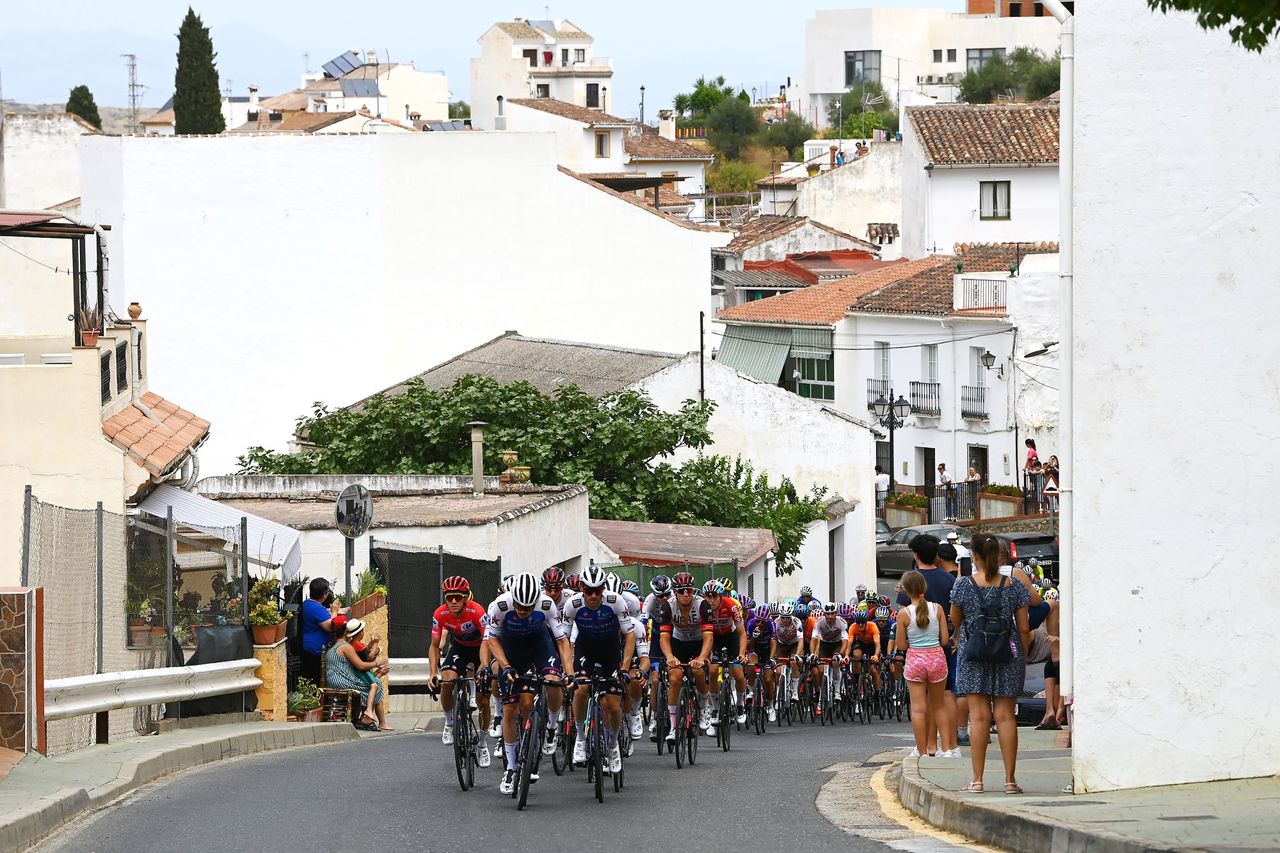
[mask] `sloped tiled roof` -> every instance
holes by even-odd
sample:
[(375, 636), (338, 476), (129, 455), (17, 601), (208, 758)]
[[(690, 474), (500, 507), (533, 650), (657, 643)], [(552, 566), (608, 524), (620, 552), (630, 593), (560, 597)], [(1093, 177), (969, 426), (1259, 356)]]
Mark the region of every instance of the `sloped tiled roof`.
[(662, 137), (656, 130), (638, 124), (640, 132), (627, 135), (624, 140), (625, 152), (634, 160), (702, 160), (711, 161), (715, 158), (709, 152), (687, 143)]
[(810, 224), (831, 234), (848, 239), (852, 242), (875, 252), (879, 252), (879, 247), (873, 244), (806, 217), (798, 217), (775, 215), (762, 215), (752, 219), (743, 225), (735, 229), (737, 233), (734, 239), (720, 251), (727, 253), (740, 254), (754, 247), (787, 234), (805, 225)]
[(810, 286), (815, 282), (795, 277), (777, 269), (748, 269), (744, 270), (719, 270), (712, 273), (713, 277), (725, 284), (730, 284), (739, 289), (796, 289)]
[(723, 232), (722, 228), (692, 222), (682, 217), (669, 214), (653, 207), (652, 202), (648, 202), (633, 193), (616, 191), (581, 174), (575, 172), (563, 166), (557, 166), (560, 172), (584, 183), (599, 191), (604, 192), (679, 226), (692, 230), (712, 232)]
[(271, 111), (299, 111), (307, 109), (308, 97), (304, 90), (296, 89), (282, 94), (261, 99), (259, 108)]
[[(515, 332), (508, 332), (473, 349), (462, 353), (411, 378), (421, 380), (429, 390), (445, 390), (459, 378), (471, 374), (488, 376), (503, 384), (526, 380), (547, 395), (566, 385), (577, 385), (587, 394), (598, 397), (627, 387), (680, 361), (681, 355), (585, 343), (525, 337)], [(408, 379), (379, 392), (387, 396), (398, 396), (405, 392)], [(358, 412), (367, 398), (347, 408)]]
[(1055, 104), (1034, 103), (995, 105), (950, 105), (907, 108), (907, 116), (931, 164), (944, 166), (965, 165), (1043, 165), (1056, 164), (1059, 159), (1059, 106)]
[(504, 21), (496, 24), (497, 27), (513, 39), (529, 40), (530, 39), (543, 39), (545, 35), (525, 21), (514, 21), (508, 22)]
[(593, 519), (589, 523), (591, 533), (624, 561), (643, 561), (650, 564), (671, 565), (684, 563), (729, 562), (736, 558), (742, 566), (747, 566), (776, 549), (776, 540), (771, 530), (636, 522)]
[(154, 420), (136, 404), (131, 404), (102, 423), (103, 432), (112, 443), (126, 452), (128, 457), (154, 475), (166, 474), (191, 450), (207, 436), (210, 426), (209, 422), (183, 409), (152, 392), (146, 392), (139, 401), (159, 420)]
[(354, 111), (336, 112), (316, 112), (294, 111), (285, 112), (280, 121), (272, 121), (268, 110), (260, 110), (256, 119), (247, 121), (238, 127), (225, 132), (229, 134), (272, 132), (312, 133), (341, 122), (358, 114)]
[[(658, 208), (691, 208), (694, 201), (665, 187), (658, 187)], [(654, 189), (645, 189), (642, 194), (646, 203), (652, 205), (654, 200)]]
[(551, 98), (534, 98), (532, 99), (509, 99), (507, 103), (541, 111), (577, 121), (590, 126), (614, 126), (630, 128), (633, 122), (596, 110)]
[[(1058, 245), (1051, 243), (997, 244), (957, 244), (955, 257), (945, 258), (948, 263), (885, 286), (858, 299), (852, 308), (861, 311), (943, 316), (954, 313), (954, 280), (957, 264), (962, 265), (964, 272), (992, 272), (1007, 271), (1023, 257), (1033, 254), (1055, 253)], [(1003, 314), (1003, 311), (982, 310), (986, 315)]]
[(892, 283), (901, 281), (938, 267), (946, 271), (953, 269), (954, 259), (935, 256), (919, 260), (896, 264), (850, 277), (837, 279), (726, 309), (717, 315), (720, 320), (741, 322), (813, 325), (833, 325), (845, 316), (849, 309), (864, 296)]

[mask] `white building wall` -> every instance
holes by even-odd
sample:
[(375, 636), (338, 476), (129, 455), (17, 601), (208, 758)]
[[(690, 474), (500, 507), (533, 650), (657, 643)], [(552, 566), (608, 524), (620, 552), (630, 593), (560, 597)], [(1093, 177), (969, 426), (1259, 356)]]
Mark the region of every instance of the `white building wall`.
[[(80, 195), (80, 170), (79, 141), (84, 135), (96, 133), (91, 127), (70, 114), (11, 114), (0, 120), (0, 208), (15, 209), (45, 209)], [(43, 241), (27, 240), (23, 244), (29, 246)]]
[[(900, 223), (903, 215), (902, 192), (902, 143), (872, 143), (871, 154), (822, 173), (798, 185), (794, 215), (807, 217), (862, 239), (867, 239), (868, 223)], [(893, 260), (900, 256), (901, 241), (882, 246), (880, 256), (881, 260)], [(762, 192), (765, 199), (769, 199), (773, 192), (767, 188)]]
[(407, 123), (409, 112), (420, 112), (422, 120), (433, 121), (447, 120), (450, 92), (447, 79), (444, 73), (421, 71), (408, 64), (399, 64), (392, 68), (387, 75), (378, 82), (382, 95), (382, 116)]
[[(1276, 649), (1269, 606), (1280, 593), (1272, 556), (1280, 549), (1280, 491), (1274, 426), (1280, 418), (1280, 340), (1274, 332), (1280, 297), (1275, 287), (1276, 234), (1280, 228), (1280, 171), (1262, 166), (1280, 159), (1280, 109), (1259, 94), (1280, 86), (1273, 46), (1258, 55), (1233, 44), (1225, 30), (1203, 32), (1190, 14), (1153, 14), (1142, 0), (1093, 3), (1077, 23), (1074, 458), (1061, 460), (1075, 475), (1074, 671), (1073, 768), (1076, 792), (1280, 774), (1280, 730), (1274, 722)], [(1205, 128), (1248, 128), (1189, 166), (1186, 141)], [(1160, 560), (1131, 560), (1117, 585), (1116, 556), (1159, 552)], [(1188, 609), (1189, 599), (1209, 594), (1227, 606)], [(1210, 398), (1239, 406), (1183, 405), (1174, 402)], [(1094, 628), (1123, 625), (1124, 648), (1117, 648), (1115, 633)], [(1169, 512), (1149, 511), (1174, 495), (1180, 497)], [(1175, 108), (1167, 98), (1170, 86), (1181, 92)]]
[(530, 572), (539, 574), (548, 567), (568, 562), (570, 571), (576, 571), (585, 565), (590, 552), (589, 511), (589, 497), (583, 493), (497, 525), (497, 544), (504, 574)]
[[(910, 125), (908, 121), (902, 125), (904, 129), (902, 148), (903, 158), (901, 171), (902, 187), (901, 196), (902, 210), (900, 251), (902, 257), (914, 260), (931, 254), (931, 244), (926, 237), (929, 231), (931, 195), (931, 172), (926, 170), (927, 158), (919, 139), (910, 130)], [(949, 246), (946, 252), (952, 251)]]
[[(781, 388), (748, 377), (719, 362), (705, 362), (706, 399), (717, 403), (709, 424), (714, 443), (705, 452), (742, 457), (752, 463), (757, 473), (767, 473), (775, 483), (783, 475), (791, 480), (800, 494), (806, 494), (816, 485), (859, 505), (842, 520), (845, 528), (840, 576), (870, 584), (874, 579), (874, 468), (875, 437), (869, 428)], [(674, 412), (686, 400), (699, 398), (699, 362), (696, 353), (673, 366), (644, 379), (633, 387), (648, 394), (660, 408)], [(825, 585), (827, 574), (826, 524), (821, 525), (820, 543), (806, 541), (800, 559), (806, 573), (820, 570)], [(697, 455), (691, 450), (681, 450), (672, 460), (679, 464)], [(865, 412), (853, 416), (865, 422)]]
[[(133, 300), (167, 323), (153, 340), (153, 381), (215, 424), (201, 457), (206, 474), (228, 473), (247, 446), (283, 446), (295, 419), (317, 400), (346, 404), (506, 330), (515, 319), (531, 335), (678, 351), (697, 347), (696, 313), (706, 307), (706, 255), (731, 235), (688, 227), (621, 200), (557, 170), (551, 134), (493, 133), (307, 137), (129, 138), (88, 137), (84, 149), (84, 216), (111, 225), (112, 300), (118, 311)], [(249, 240), (270, 247), (246, 260), (244, 247)]]
[[(926, 381), (923, 346), (937, 345), (941, 417), (910, 414), (907, 425), (895, 431), (895, 481), (919, 486), (928, 481), (917, 448), (933, 448), (935, 465), (941, 461), (958, 481), (967, 473), (970, 446), (987, 448), (989, 482), (1015, 484), (1019, 457), (1014, 452), (1014, 430), (1010, 400), (1013, 391), (1011, 368), (1013, 329), (1001, 321), (861, 314), (848, 316), (836, 327), (836, 407), (857, 417), (868, 418), (868, 380), (880, 378), (876, 341), (889, 342), (891, 389), (895, 395), (911, 400), (910, 383)], [(978, 370), (985, 384), (988, 421), (961, 418), (961, 386), (976, 386)], [(971, 347), (989, 349), (998, 359), (991, 371), (972, 363)], [(1004, 365), (1004, 379), (998, 378), (998, 366)]]
[[(975, 168), (947, 169), (936, 167), (926, 174), (929, 196), (926, 205), (927, 225), (919, 239), (913, 236), (913, 244), (921, 246), (923, 254), (952, 252), (955, 244), (979, 242), (1026, 242), (1057, 241), (1059, 235), (1058, 170), (1056, 166), (1024, 168)], [(984, 181), (1010, 181), (1010, 218), (1005, 220), (981, 220), (980, 215), (980, 184)]]
[[(620, 128), (591, 128), (578, 121), (519, 104), (509, 103), (503, 107), (507, 118), (506, 131), (519, 133), (530, 132), (555, 134), (555, 155), (559, 164), (577, 172), (598, 173), (614, 173), (627, 171), (624, 165), (627, 158), (624, 148), (624, 130)], [(596, 157), (595, 133), (607, 133), (609, 137), (608, 157)]]
[[(685, 160), (651, 161), (628, 159), (624, 167), (625, 171), (651, 176), (659, 177), (668, 172), (675, 172), (677, 177), (686, 178), (676, 183), (675, 191), (683, 195), (703, 194), (706, 190), (705, 180), (706, 162)], [(704, 218), (705, 203), (703, 199), (694, 200), (690, 218), (696, 222)]]
[[(1027, 359), (1024, 354), (1040, 349), (1047, 343), (1060, 341), (1059, 255), (1028, 255), (1020, 265), (1019, 275), (1010, 279), (1008, 313), (1017, 330), (1013, 365), (1014, 391), (1018, 436), (1015, 449), (1021, 454), (1022, 440), (1029, 437), (1035, 440), (1042, 459), (1058, 452), (1059, 390), (1058, 346), (1044, 354)], [(1025, 457), (1019, 454), (1015, 460), (1019, 467)]]
[(494, 130), (494, 118), (497, 114), (497, 96), (502, 95), (506, 99), (531, 97), (533, 93), (528, 80), (528, 62), (521, 54), (522, 48), (535, 46), (533, 42), (516, 44), (497, 27), (492, 27), (478, 40), (482, 56), (470, 60), (471, 81), (470, 98), (472, 125), (475, 129)]

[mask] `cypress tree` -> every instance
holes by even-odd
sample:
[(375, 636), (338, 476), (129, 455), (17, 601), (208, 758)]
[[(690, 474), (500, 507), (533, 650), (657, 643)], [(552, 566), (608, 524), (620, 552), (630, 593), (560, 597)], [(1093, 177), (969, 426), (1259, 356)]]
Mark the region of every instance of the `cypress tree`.
[(211, 38), (200, 17), (190, 7), (177, 33), (178, 47), (173, 106), (175, 114), (175, 134), (216, 134), (225, 130), (225, 121), (221, 111), (221, 97), (218, 86), (219, 81)]
[(79, 85), (72, 88), (65, 108), (67, 113), (76, 115), (99, 130), (102, 128), (102, 121), (94, 98), (89, 88), (85, 85)]

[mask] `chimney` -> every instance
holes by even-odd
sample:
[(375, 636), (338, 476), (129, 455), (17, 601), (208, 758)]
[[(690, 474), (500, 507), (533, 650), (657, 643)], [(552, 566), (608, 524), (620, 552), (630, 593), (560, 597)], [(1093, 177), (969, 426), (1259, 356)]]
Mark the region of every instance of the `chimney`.
[(673, 111), (669, 109), (658, 110), (659, 126), (659, 136), (666, 139), (675, 140), (675, 122), (673, 116)]
[(248, 86), (249, 98), (249, 111), (256, 113), (259, 109), (259, 87), (255, 84), (251, 84)]
[(829, 163), (830, 167), (834, 169), (836, 165), (837, 150), (837, 146), (833, 145), (829, 149)]
[(484, 495), (484, 472), (483, 451), (484, 447), (483, 432), (486, 422), (474, 421), (467, 424), (471, 429), (473, 496), (480, 496)]

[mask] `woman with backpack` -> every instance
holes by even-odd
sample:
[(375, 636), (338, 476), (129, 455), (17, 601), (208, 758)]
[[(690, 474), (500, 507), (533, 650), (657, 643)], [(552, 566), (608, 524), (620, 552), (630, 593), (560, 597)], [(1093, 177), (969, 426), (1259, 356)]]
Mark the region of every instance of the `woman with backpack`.
[(1014, 776), (1018, 741), (1015, 702), (1022, 692), (1025, 676), (1025, 650), (1030, 644), (1028, 612), (1029, 595), (1025, 586), (999, 573), (1004, 549), (997, 537), (981, 533), (972, 539), (974, 574), (956, 581), (951, 598), (951, 621), (958, 628), (956, 694), (965, 695), (969, 710), (973, 780), (963, 791), (981, 794), (989, 733), (993, 710), (1006, 775), (1005, 794), (1023, 793)]

